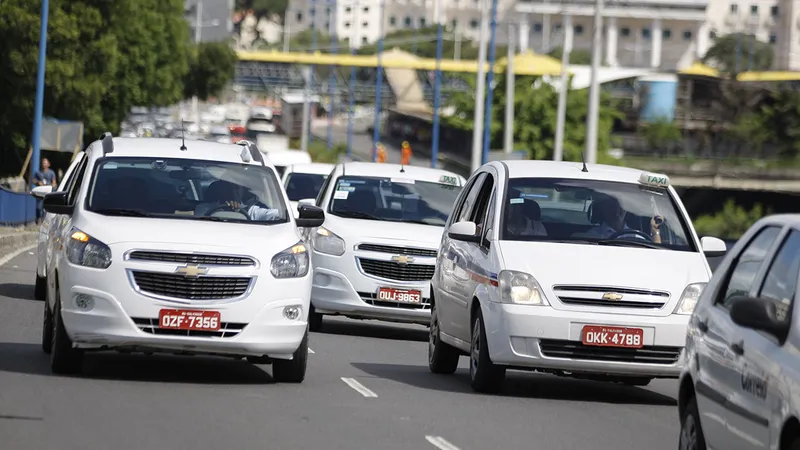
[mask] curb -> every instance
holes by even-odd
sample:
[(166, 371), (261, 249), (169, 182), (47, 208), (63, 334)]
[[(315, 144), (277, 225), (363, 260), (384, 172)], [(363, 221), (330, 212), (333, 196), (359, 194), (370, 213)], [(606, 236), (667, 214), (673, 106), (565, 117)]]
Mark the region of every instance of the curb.
[(38, 240), (38, 231), (14, 231), (0, 234), (0, 258), (10, 255), (19, 250), (36, 244)]

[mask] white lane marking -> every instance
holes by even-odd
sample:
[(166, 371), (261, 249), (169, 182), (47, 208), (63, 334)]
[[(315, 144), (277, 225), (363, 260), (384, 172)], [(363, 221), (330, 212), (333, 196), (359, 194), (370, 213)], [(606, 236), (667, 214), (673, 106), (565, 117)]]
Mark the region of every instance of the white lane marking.
[(378, 395), (354, 379), (350, 378), (342, 377), (341, 380), (345, 382), (349, 386), (356, 391), (365, 397), (374, 398), (378, 397)]
[(4, 257), (0, 258), (0, 268), (6, 264), (13, 259), (25, 252), (33, 249), (37, 247), (39, 243), (33, 244), (26, 247), (21, 248)]
[(460, 450), (459, 448), (446, 440), (440, 436), (425, 435), (426, 440), (434, 446), (441, 450)]
[(310, 354), (314, 354), (315, 352), (311, 349), (309, 347), (308, 351)]

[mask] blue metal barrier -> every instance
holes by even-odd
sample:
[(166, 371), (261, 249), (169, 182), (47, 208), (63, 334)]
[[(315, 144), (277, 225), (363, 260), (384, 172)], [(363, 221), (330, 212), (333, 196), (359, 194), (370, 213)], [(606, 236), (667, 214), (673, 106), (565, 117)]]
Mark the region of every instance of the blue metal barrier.
[(0, 186), (0, 225), (22, 225), (36, 221), (36, 199), (28, 193), (13, 192)]

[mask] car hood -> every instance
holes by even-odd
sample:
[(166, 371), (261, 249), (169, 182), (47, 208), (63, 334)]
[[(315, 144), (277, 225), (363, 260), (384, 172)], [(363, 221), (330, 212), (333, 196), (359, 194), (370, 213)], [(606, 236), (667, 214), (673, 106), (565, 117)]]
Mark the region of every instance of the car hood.
[(371, 220), (343, 218), (327, 213), (323, 227), (343, 238), (349, 247), (359, 243), (378, 243), (397, 246), (414, 246), (432, 249), (438, 249), (442, 238), (443, 226), (426, 225), (410, 223)]

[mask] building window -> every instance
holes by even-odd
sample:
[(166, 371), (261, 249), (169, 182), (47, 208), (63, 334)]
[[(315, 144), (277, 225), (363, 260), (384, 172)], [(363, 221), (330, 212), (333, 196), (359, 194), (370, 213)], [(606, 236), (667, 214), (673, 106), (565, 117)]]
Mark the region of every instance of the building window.
[(389, 20), (389, 22), (391, 26), (395, 26), (397, 21), (395, 16), (391, 16)]
[(424, 28), (426, 25), (426, 19), (424, 17), (420, 17), (419, 21), (420, 25), (420, 27)]
[(369, 7), (363, 7), (362, 10), (363, 13), (368, 13), (369, 11)]
[(779, 6), (772, 6), (771, 9), (771, 16), (776, 17), (778, 16), (779, 10)]
[(691, 40), (693, 34), (691, 30), (687, 30), (683, 32), (683, 36), (684, 40)]
[(561, 31), (563, 27), (561, 23), (559, 23), (554, 26), (554, 30), (557, 32), (559, 32)]
[(327, 30), (330, 30), (330, 22), (326, 22), (325, 24), (325, 28), (323, 29)]
[(771, 34), (769, 37), (769, 43), (774, 44), (777, 42), (777, 35), (775, 34)]
[(344, 26), (346, 27), (344, 28), (349, 28), (351, 27), (351, 23), (349, 22), (345, 22)]
[(758, 5), (751, 5), (750, 7), (750, 11), (751, 15), (757, 15), (758, 13)]
[(310, 16), (314, 17), (315, 15), (315, 9), (311, 8), (309, 12)]
[(709, 38), (712, 39), (716, 39), (717, 35), (717, 31), (715, 30), (711, 30), (709, 33)]
[(583, 34), (584, 30), (584, 27), (581, 25), (576, 25), (574, 28), (574, 32), (576, 35), (580, 35)]
[(737, 13), (738, 11), (738, 5), (734, 3), (730, 5), (730, 12), (733, 13)]
[(362, 44), (367, 44), (368, 42), (368, 40), (366, 36), (362, 36), (361, 40)]
[(331, 11), (330, 7), (326, 7), (326, 15), (330, 15)]
[(296, 20), (298, 23), (303, 21), (303, 13), (301, 12), (297, 12), (296, 15)]
[(622, 27), (624, 28), (621, 28), (620, 32), (623, 37), (629, 37), (631, 33), (631, 32), (630, 28), (626, 27)]
[(411, 27), (412, 23), (412, 18), (408, 16), (406, 16), (404, 20), (404, 25), (407, 27)]
[(645, 39), (650, 39), (651, 35), (651, 30), (648, 28), (642, 28), (641, 31), (641, 36)]
[(474, 29), (474, 28), (478, 28), (479, 24), (478, 20), (474, 19), (473, 19), (471, 20), (470, 21), (470, 27)]
[(368, 22), (364, 21), (366, 22), (362, 22), (362, 28), (367, 28), (368, 26)]
[(671, 30), (669, 29), (665, 29), (662, 31), (662, 35), (663, 39), (668, 40), (671, 38)]
[(543, 29), (543, 25), (540, 23), (535, 23), (533, 29), (535, 33), (541, 33)]
[(351, 11), (352, 10), (350, 6), (347, 6), (345, 9), (346, 14), (347, 13), (350, 13)]
[(456, 19), (453, 19), (451, 22), (451, 26), (454, 31), (457, 27), (458, 23)]

